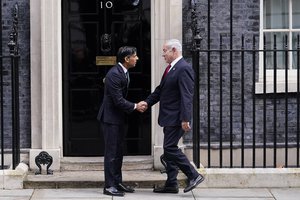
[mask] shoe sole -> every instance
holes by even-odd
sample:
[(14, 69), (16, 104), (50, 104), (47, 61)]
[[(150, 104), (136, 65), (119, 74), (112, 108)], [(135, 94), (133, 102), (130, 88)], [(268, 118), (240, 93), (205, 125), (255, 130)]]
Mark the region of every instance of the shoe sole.
[(179, 193), (179, 189), (175, 190), (177, 189), (173, 190), (167, 190), (169, 189), (165, 190), (161, 189), (159, 190), (155, 190), (158, 188), (156, 188), (152, 191), (155, 193), (170, 193), (175, 194)]
[(162, 193), (160, 194), (167, 193), (176, 194), (180, 191), (169, 191), (165, 192), (153, 191), (155, 193)]
[(117, 196), (122, 197), (126, 195), (124, 194), (112, 194), (107, 192), (103, 192), (103, 194), (111, 196)]
[(186, 193), (192, 190), (196, 187), (202, 182), (204, 181), (204, 177), (202, 175), (202, 178), (192, 187), (188, 190), (185, 190), (184, 188), (184, 193)]

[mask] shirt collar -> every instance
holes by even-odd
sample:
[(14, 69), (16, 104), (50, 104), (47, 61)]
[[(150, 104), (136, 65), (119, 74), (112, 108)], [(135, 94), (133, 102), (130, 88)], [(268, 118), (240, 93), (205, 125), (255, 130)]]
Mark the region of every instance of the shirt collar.
[(174, 65), (182, 58), (183, 58), (183, 56), (179, 56), (179, 57), (175, 59), (175, 60), (170, 63), (171, 65), (170, 69), (173, 68)]
[(126, 74), (128, 70), (122, 65), (123, 64), (119, 62), (118, 64), (121, 66), (125, 74)]

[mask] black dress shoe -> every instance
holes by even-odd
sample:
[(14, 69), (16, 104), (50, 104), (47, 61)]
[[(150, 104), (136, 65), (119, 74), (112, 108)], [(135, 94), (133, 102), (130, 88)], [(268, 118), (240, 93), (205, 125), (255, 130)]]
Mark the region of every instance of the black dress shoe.
[(164, 186), (162, 187), (158, 187), (154, 188), (153, 192), (156, 193), (178, 193), (179, 191), (178, 187), (176, 186)]
[(135, 191), (132, 187), (124, 185), (123, 183), (119, 183), (117, 187), (118, 190), (121, 191), (125, 192), (132, 193)]
[(204, 178), (203, 176), (199, 174), (199, 176), (194, 179), (190, 181), (189, 182), (188, 186), (184, 189), (184, 193), (188, 192), (192, 190), (200, 184), (204, 179)]
[(110, 187), (108, 188), (104, 188), (103, 193), (107, 195), (116, 196), (124, 196), (124, 192), (120, 191), (114, 187)]

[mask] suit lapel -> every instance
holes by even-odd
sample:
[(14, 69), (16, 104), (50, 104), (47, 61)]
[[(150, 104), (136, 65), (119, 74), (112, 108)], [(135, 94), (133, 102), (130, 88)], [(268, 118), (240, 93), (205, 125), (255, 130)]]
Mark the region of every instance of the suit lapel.
[(128, 80), (125, 73), (124, 72), (123, 68), (118, 64), (118, 72), (119, 72), (121, 77), (122, 77), (123, 80), (121, 81), (124, 82), (125, 81), (127, 85), (127, 82)]
[(128, 91), (128, 87), (126, 74), (125, 74), (123, 69), (122, 68), (119, 64), (117, 64), (117, 68), (118, 72), (120, 75), (121, 78), (122, 76), (122, 86), (123, 94), (126, 98)]
[(175, 71), (177, 67), (177, 62), (170, 70), (168, 73), (168, 75), (172, 75)]

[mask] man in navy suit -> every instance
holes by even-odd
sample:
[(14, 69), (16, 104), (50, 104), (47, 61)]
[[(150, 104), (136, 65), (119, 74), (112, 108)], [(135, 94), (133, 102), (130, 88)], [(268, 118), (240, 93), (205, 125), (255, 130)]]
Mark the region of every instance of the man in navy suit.
[(110, 69), (106, 75), (104, 82), (105, 84), (103, 101), (98, 114), (97, 118), (100, 122), (103, 131), (105, 147), (104, 163), (105, 181), (104, 194), (114, 196), (124, 196), (125, 192), (134, 192), (134, 189), (122, 183), (122, 171), (121, 171), (123, 159), (123, 147), (125, 131), (126, 118), (126, 114), (130, 113), (136, 110), (144, 112), (146, 108), (144, 104), (140, 102), (141, 103), (136, 104), (127, 100), (126, 99), (129, 83), (129, 78), (128, 69), (135, 67), (136, 63), (138, 59), (137, 52), (135, 47), (124, 46), (118, 49), (117, 58), (118, 63)]
[(148, 96), (146, 100), (147, 106), (155, 105), (159, 100), (160, 104), (158, 122), (163, 128), (164, 136), (163, 149), (164, 147), (164, 159), (166, 162), (167, 179), (164, 186), (154, 188), (153, 192), (160, 193), (178, 193), (178, 184), (177, 182), (178, 168), (188, 177), (188, 184), (184, 191), (185, 192), (191, 191), (193, 189), (204, 180), (203, 176), (197, 172), (195, 168), (191, 164), (184, 153), (178, 148), (178, 143), (183, 134), (191, 130), (190, 122), (191, 122), (193, 98), (194, 82), (194, 73), (192, 67), (186, 62), (182, 56), (182, 46), (179, 40), (175, 39), (170, 39), (163, 46), (163, 56), (167, 64), (169, 64), (165, 71), (160, 83), (156, 88), (154, 92)]

